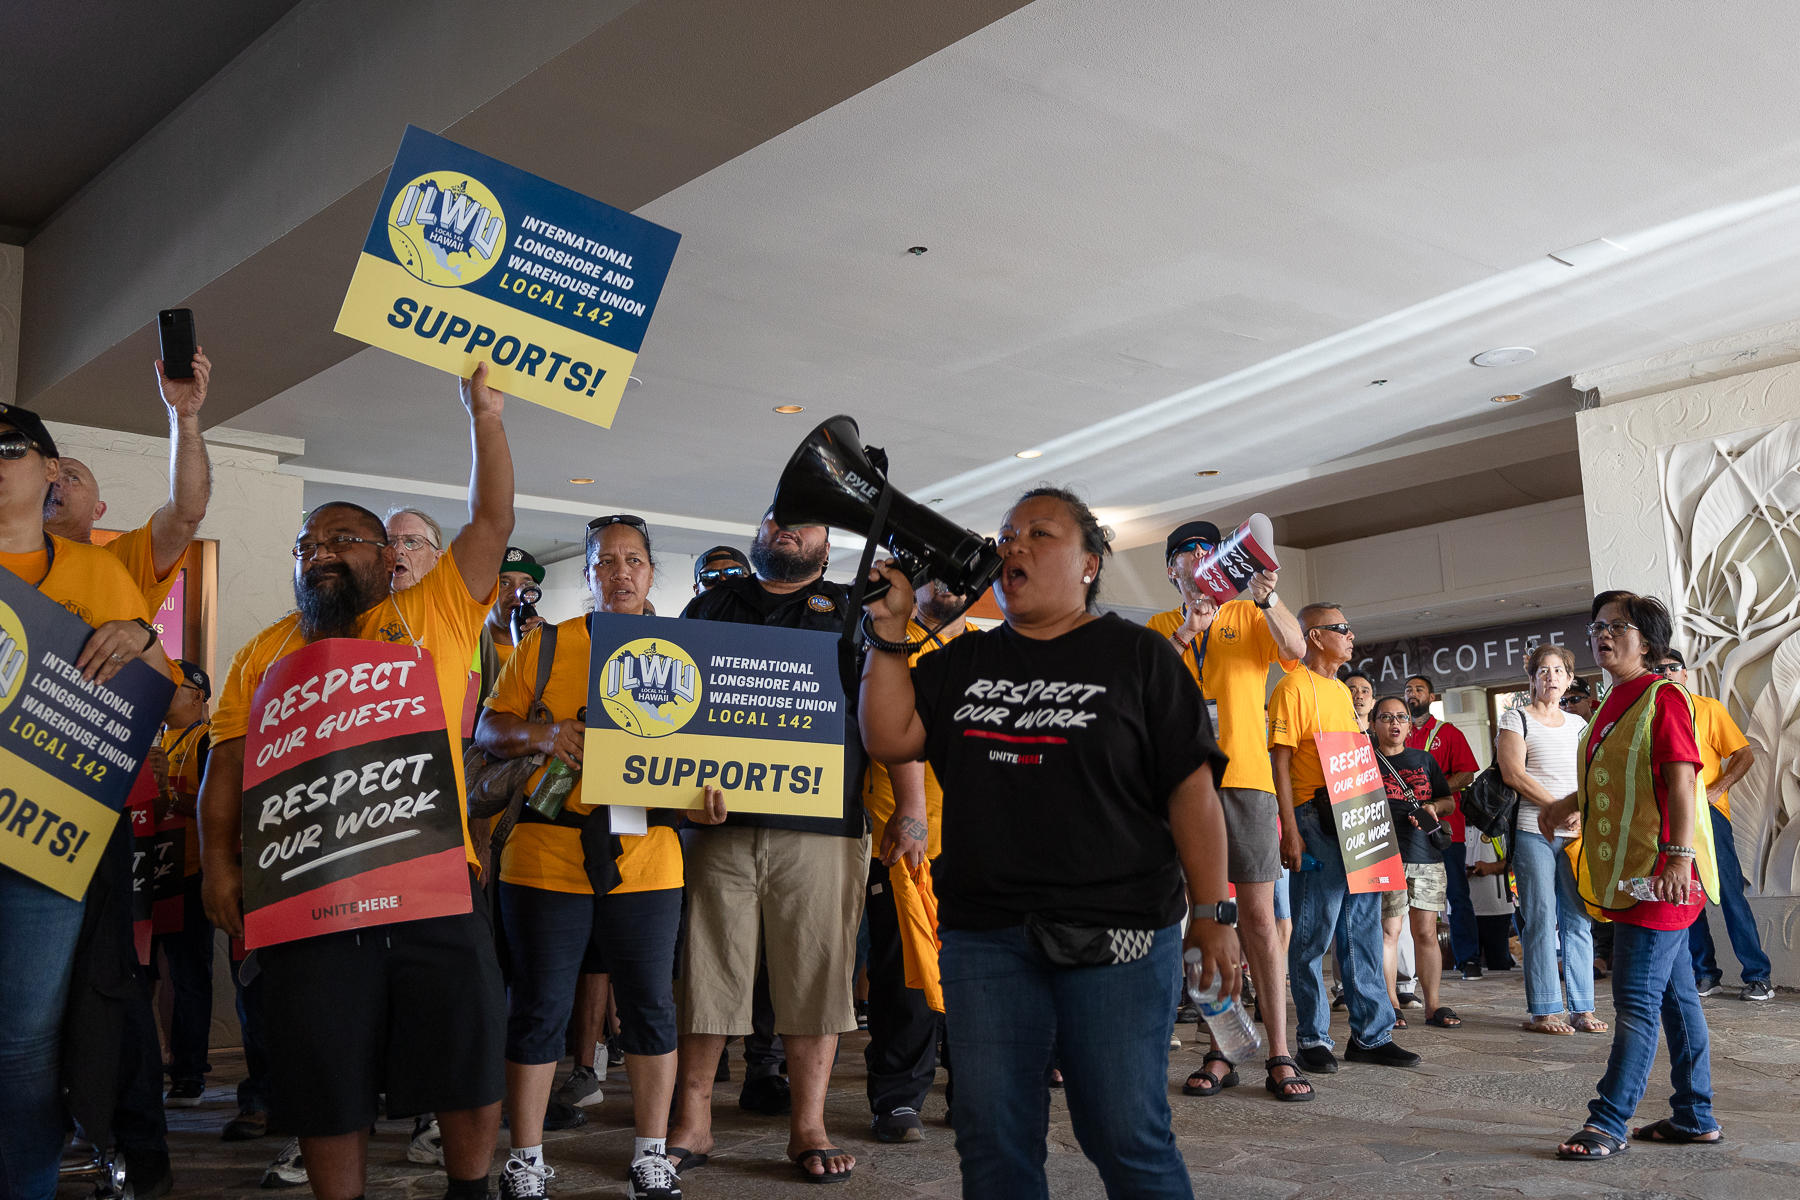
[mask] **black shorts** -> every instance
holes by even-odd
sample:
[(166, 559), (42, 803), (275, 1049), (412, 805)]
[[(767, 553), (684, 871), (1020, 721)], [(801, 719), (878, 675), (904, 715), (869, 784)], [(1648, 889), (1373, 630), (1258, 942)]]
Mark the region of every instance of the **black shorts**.
[(378, 1117), (378, 1095), (385, 1092), (387, 1118), (479, 1108), (502, 1099), (506, 1004), (485, 892), (472, 880), (473, 910), (467, 914), (371, 927), (283, 943), (256, 951), (262, 978), (274, 1123), (289, 1133), (304, 1136), (333, 1136), (367, 1129)]

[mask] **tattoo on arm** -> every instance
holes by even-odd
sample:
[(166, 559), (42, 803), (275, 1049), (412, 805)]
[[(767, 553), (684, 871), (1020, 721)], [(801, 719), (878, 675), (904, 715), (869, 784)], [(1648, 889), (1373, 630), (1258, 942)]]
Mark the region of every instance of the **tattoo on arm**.
[(902, 837), (910, 841), (924, 842), (927, 838), (927, 826), (925, 822), (914, 817), (902, 817), (899, 822), (899, 831)]

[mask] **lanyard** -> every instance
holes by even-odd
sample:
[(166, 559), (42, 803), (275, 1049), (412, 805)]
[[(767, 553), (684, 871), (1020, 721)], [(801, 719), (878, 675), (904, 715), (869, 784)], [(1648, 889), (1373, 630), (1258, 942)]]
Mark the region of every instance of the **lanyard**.
[(55, 547), (51, 536), (46, 531), (43, 535), (45, 548), (47, 555), (47, 563), (43, 575), (31, 585), (35, 589), (41, 589), (54, 567)]
[[(1212, 626), (1210, 623), (1200, 638), (1198, 651), (1194, 651), (1193, 642), (1189, 643), (1189, 651), (1194, 655), (1194, 669), (1196, 680), (1205, 696), (1205, 685), (1203, 677), (1204, 664)], [(1184, 625), (1189, 615), (1188, 605), (1184, 602), (1182, 608), (1183, 621)], [(1217, 612), (1213, 621), (1217, 621)]]

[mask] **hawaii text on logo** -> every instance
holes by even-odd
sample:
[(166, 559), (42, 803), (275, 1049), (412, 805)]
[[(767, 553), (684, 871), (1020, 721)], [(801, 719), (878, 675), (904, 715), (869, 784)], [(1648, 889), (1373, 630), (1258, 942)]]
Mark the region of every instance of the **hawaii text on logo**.
[(678, 732), (699, 710), (703, 687), (699, 670), (686, 651), (664, 638), (646, 638), (627, 643), (614, 652), (606, 661), (601, 699), (606, 712), (620, 728), (639, 737), (655, 738)]
[(388, 225), (389, 240), (399, 264), (419, 280), (437, 287), (463, 287), (478, 280), (498, 262), (497, 250), (506, 244), (506, 218), (491, 190), (465, 173), (450, 171), (421, 175), (400, 191), (389, 212)]

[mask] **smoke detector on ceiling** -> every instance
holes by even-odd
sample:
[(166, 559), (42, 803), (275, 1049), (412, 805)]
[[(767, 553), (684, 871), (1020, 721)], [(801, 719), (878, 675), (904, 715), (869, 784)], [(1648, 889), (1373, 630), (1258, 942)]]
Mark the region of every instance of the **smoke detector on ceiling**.
[(1494, 349), (1477, 355), (1471, 360), (1474, 365), (1481, 367), (1501, 367), (1515, 365), (1529, 360), (1535, 357), (1537, 352), (1533, 348), (1521, 346), (1514, 346)]

